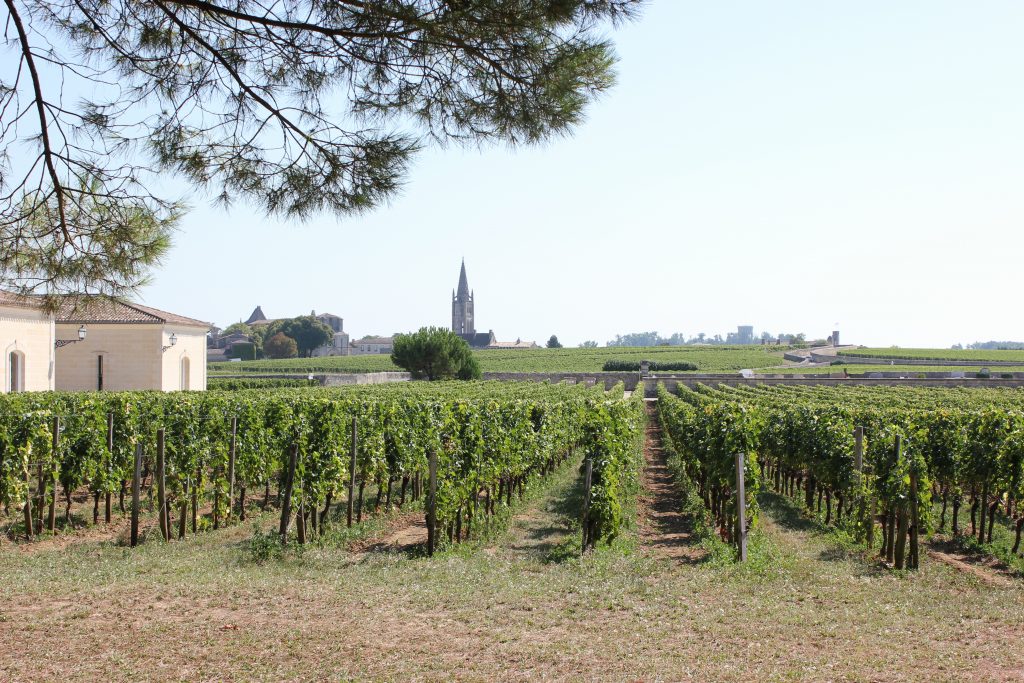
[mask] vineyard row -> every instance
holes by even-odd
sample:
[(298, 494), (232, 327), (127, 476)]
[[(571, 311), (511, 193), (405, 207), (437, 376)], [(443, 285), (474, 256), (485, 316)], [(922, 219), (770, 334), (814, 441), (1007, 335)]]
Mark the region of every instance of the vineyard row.
[[(546, 474), (569, 455), (582, 453), (593, 465), (587, 530), (591, 543), (614, 537), (622, 522), (622, 497), (635, 477), (643, 419), (641, 399), (624, 400), (621, 385), (609, 393), (596, 388), (482, 382), (320, 389), (161, 394), (148, 392), (11, 394), (0, 397), (0, 500), (6, 508), (35, 509), (39, 519), (25, 525), (26, 534), (45, 526), (54, 529), (57, 499), (63, 499), (69, 522), (72, 496), (83, 488), (93, 497), (93, 520), (98, 522), (101, 499), (109, 522), (112, 496), (123, 498), (136, 469), (136, 447), (140, 447), (142, 479), (162, 485), (161, 530), (170, 537), (172, 512), (178, 510), (179, 535), (184, 533), (189, 506), (195, 527), (197, 507), (210, 503), (215, 526), (238, 510), (244, 515), (246, 494), (261, 491), (266, 506), (273, 485), (288, 512), (295, 510), (298, 535), (317, 531), (330, 507), (351, 487), (358, 487), (360, 509), (365, 486), (376, 485), (378, 506), (382, 495), (404, 501), (407, 491), (419, 498), (434, 463), (433, 523), (455, 541), (469, 534), (474, 513), (493, 514), (496, 505), (509, 503), (528, 477)], [(282, 533), (289, 527), (282, 515)]]
[(917, 567), (919, 535), (946, 530), (948, 507), (954, 537), (967, 531), (959, 527), (961, 506), (971, 505), (971, 531), (980, 543), (991, 543), (996, 520), (1003, 520), (1016, 533), (1011, 553), (1019, 553), (1024, 520), (1020, 502), (1024, 494), (1024, 393), (1018, 390), (984, 390), (840, 387), (699, 387), (673, 396), (661, 386), (658, 397), (659, 417), (671, 447), (678, 453), (688, 479), (693, 482), (713, 524), (728, 542), (737, 539), (736, 454), (743, 454), (746, 519), (757, 523), (757, 492), (766, 485), (789, 496), (800, 496), (807, 510), (824, 510), (825, 523), (847, 524), (871, 548), (879, 528), (880, 554), (899, 569)]

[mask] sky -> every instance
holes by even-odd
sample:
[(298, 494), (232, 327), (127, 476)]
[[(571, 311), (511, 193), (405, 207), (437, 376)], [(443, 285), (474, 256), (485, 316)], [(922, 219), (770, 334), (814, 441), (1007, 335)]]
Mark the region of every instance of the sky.
[(982, 340), (1024, 340), (1024, 319), (1015, 313), (1024, 249), (1024, 88), (1024, 4), (1018, 0), (825, 3), (809, 0), (695, 2), (652, 0), (637, 21), (609, 33), (619, 57), (617, 86), (589, 107), (587, 120), (572, 135), (534, 148), (428, 149), (417, 157), (402, 192), (386, 205), (360, 218), (320, 216), (300, 224), (268, 218), (240, 203), (226, 211), (195, 195), (170, 253), (140, 297), (144, 303), (225, 326), (246, 318), (257, 304), (271, 319), (325, 311), (341, 316), (352, 338), (451, 324), (451, 297), (462, 257), (475, 295), (477, 331), (493, 329), (499, 340), (546, 340), (554, 333), (566, 346), (638, 331), (723, 334), (745, 324), (770, 333), (803, 331), (811, 338), (826, 337), (837, 323), (844, 343), (939, 347)]

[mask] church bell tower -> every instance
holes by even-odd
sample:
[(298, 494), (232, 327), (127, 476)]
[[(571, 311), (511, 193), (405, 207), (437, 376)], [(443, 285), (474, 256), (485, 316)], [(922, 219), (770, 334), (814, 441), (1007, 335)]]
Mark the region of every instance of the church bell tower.
[(460, 335), (475, 334), (474, 297), (468, 285), (465, 264), (463, 258), (457, 290), (453, 291), (452, 304), (452, 330)]

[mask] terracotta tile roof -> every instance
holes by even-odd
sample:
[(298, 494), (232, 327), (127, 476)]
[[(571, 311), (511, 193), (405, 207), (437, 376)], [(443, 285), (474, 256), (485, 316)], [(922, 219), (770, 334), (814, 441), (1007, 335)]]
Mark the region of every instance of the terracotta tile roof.
[(39, 308), (39, 303), (31, 297), (11, 292), (0, 290), (0, 305), (34, 309)]
[(118, 301), (102, 297), (80, 296), (67, 298), (59, 308), (55, 318), (58, 323), (92, 323), (96, 324), (113, 323), (156, 324), (170, 324), (210, 328), (213, 324), (138, 304)]

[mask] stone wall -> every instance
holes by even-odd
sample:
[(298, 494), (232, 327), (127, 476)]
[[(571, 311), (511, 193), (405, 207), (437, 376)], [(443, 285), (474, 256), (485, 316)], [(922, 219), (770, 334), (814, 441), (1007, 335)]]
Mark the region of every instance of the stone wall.
[(842, 355), (825, 355), (811, 352), (811, 358), (816, 362), (824, 362), (829, 363), (836, 360), (840, 360), (847, 364), (889, 365), (891, 363), (898, 365), (941, 366), (974, 367), (992, 367), (1023, 366), (1024, 362), (1014, 361), (949, 360), (907, 359), (885, 357), (873, 357)]
[(323, 386), (329, 386), (377, 384), (408, 381), (412, 380), (410, 372), (378, 372), (373, 373), (331, 374), (318, 376), (314, 375), (314, 378), (319, 380)]
[(322, 386), (364, 385), (411, 381), (411, 374), (406, 372), (349, 373), (266, 373), (245, 372), (230, 374), (218, 374), (214, 376), (219, 379), (283, 379), (308, 380), (310, 376)]

